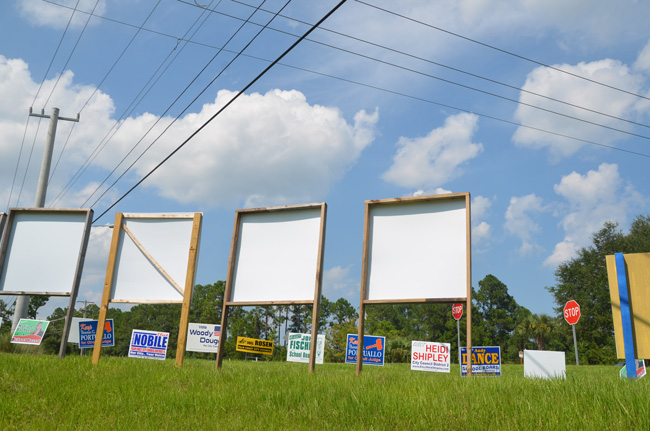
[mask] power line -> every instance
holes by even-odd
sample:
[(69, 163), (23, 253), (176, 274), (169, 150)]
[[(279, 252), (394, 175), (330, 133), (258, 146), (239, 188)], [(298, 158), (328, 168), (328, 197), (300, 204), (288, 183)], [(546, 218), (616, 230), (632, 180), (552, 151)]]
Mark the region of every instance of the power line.
[[(91, 206), (93, 206), (107, 193), (133, 166), (158, 140), (190, 107), (212, 84), (241, 54), (261, 33), (264, 28), (261, 29), (248, 43), (212, 80), (174, 119), (148, 146), (115, 181), (112, 185), (107, 188)], [(86, 200), (81, 206), (84, 206), (119, 167), (153, 129), (164, 117), (164, 116), (171, 108), (194, 83), (223, 50), (219, 50), (168, 107), (164, 112), (154, 123), (117, 165), (95, 189), (95, 190)], [(231, 36), (224, 46), (231, 42), (234, 38), (244, 27), (248, 23), (247, 19)], [(257, 9), (250, 14), (249, 19), (252, 18), (257, 11)], [(282, 9), (288, 5), (291, 0), (288, 1)], [(264, 0), (260, 6), (266, 2)]]
[(85, 23), (83, 28), (78, 37), (64, 65), (61, 70), (61, 72), (58, 76), (56, 81), (46, 101), (43, 105), (45, 108), (50, 99), (59, 83), (60, 79), (64, 72), (81, 39), (87, 27), (91, 17), (92, 17), (96, 8), (99, 3), (99, 0), (97, 0), (94, 6)]
[(183, 147), (195, 136), (243, 94), (268, 72), (275, 65), (290, 52), (313, 31), (343, 5), (348, 0), (341, 0), (341, 1), (288, 48), (258, 75), (252, 80), (230, 100), (185, 140), (173, 151), (160, 162), (141, 179), (93, 221), (93, 224), (116, 205), (136, 188)]
[[(78, 0), (75, 6), (68, 22), (59, 42), (51, 59), (50, 62), (37, 91), (35, 95), (31, 106), (33, 107), (36, 101), (53, 63), (60, 48), (70, 25), (73, 18), (77, 10), (80, 0)], [(31, 116), (28, 115), (25, 125), (25, 128), (17, 162), (11, 187), (8, 201), (7, 208), (9, 207), (18, 170), (23, 149), (28, 126)]]
[(581, 79), (621, 92), (643, 99), (650, 100), (650, 98), (633, 92), (616, 87), (611, 85), (576, 74), (521, 55), (462, 35), (415, 19), (366, 2), (361, 0), (354, 0), (358, 3), (399, 17), (419, 24), (451, 35), (471, 42), (506, 54), (562, 73)]
[[(204, 9), (191, 26), (187, 30), (182, 38), (177, 39), (174, 47), (160, 64), (145, 84), (123, 112), (103, 138), (97, 145), (78, 170), (70, 179), (51, 204), (52, 207), (59, 201), (78, 180), (90, 165), (108, 144), (125, 123), (120, 120), (131, 115), (180, 55), (187, 46), (198, 31), (205, 23), (209, 17), (209, 15), (205, 17), (201, 23), (194, 31), (188, 40), (178, 49), (179, 43), (191, 32), (193, 27), (198, 23), (206, 12)], [(169, 63), (167, 61), (171, 56), (175, 51), (176, 54)], [(167, 66), (158, 76), (159, 71), (167, 63)], [(222, 0), (218, 1), (217, 6), (221, 3)], [(158, 75), (152, 84), (151, 83), (154, 78)], [(210, 5), (215, 1), (211, 0)], [(150, 87), (144, 92), (148, 86)]]

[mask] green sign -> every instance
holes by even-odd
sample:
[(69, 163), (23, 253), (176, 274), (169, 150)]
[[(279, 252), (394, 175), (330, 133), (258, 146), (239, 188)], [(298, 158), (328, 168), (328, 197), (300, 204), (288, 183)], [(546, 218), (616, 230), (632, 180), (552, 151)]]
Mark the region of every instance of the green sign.
[(20, 344), (40, 345), (45, 332), (49, 324), (49, 321), (26, 319), (20, 319), (11, 340), (11, 343)]

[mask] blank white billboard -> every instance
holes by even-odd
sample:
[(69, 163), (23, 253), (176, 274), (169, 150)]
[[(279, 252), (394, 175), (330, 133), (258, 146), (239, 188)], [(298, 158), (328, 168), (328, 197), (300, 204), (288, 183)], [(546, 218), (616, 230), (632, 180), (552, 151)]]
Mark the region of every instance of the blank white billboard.
[(123, 227), (120, 233), (111, 294), (111, 302), (182, 302), (188, 269), (189, 251), (195, 214), (181, 215), (174, 215), (174, 218), (165, 218), (154, 215), (124, 214)]
[(321, 222), (321, 206), (291, 210), (242, 213), (239, 220), (239, 235), (236, 247), (236, 256), (232, 286), (231, 302), (302, 301), (313, 301), (318, 272)]
[(565, 352), (534, 350), (524, 350), (524, 376), (532, 378), (565, 378), (566, 372)]
[(438, 199), (415, 201), (404, 201), (370, 206), (368, 272), (367, 300), (401, 300), (430, 298), (439, 299), (467, 298), (468, 238), (468, 211), (465, 198), (457, 199)]
[(1, 262), (0, 291), (6, 292), (19, 292), (58, 295), (70, 295), (73, 290), (81, 252), (85, 253), (83, 242), (87, 229), (88, 210), (46, 210), (12, 209), (5, 231), (2, 250), (5, 259)]

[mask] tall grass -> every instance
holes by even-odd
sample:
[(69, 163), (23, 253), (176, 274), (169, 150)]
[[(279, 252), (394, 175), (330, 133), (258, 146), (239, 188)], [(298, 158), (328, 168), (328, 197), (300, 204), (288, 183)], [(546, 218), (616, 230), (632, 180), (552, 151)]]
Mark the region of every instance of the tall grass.
[(503, 430), (587, 429), (591, 430), (650, 429), (650, 377), (635, 381), (620, 380), (616, 367), (596, 366), (567, 366), (567, 380), (532, 380), (523, 378), (523, 366), (505, 364), (502, 377), (460, 378), (458, 366), (452, 366), (451, 375), (410, 371), (408, 364), (389, 364), (383, 367), (366, 367), (358, 379), (353, 365), (325, 364), (317, 367), (315, 374), (308, 374), (306, 364), (271, 362), (225, 361), (221, 371), (215, 371), (213, 361), (187, 359), (183, 368), (175, 369), (173, 362), (106, 357), (93, 367), (89, 357), (67, 357), (63, 360), (50, 356), (0, 354), (0, 430), (87, 429), (168, 429), (191, 430), (234, 429), (297, 430), (301, 429), (346, 430), (460, 429)]

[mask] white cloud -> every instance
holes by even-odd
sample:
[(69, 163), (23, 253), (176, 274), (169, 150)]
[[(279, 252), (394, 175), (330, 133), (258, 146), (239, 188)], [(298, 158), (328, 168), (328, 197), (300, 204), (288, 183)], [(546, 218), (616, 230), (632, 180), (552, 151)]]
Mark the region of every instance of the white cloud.
[[(538, 67), (529, 74), (522, 89), (617, 117), (636, 120), (647, 111), (648, 106), (633, 96), (544, 67)], [(625, 137), (622, 133), (589, 124), (522, 105), (519, 105), (515, 113), (515, 119), (523, 124), (545, 130), (603, 144), (611, 144)], [(632, 73), (627, 66), (616, 60), (606, 59), (587, 63), (582, 62), (576, 65), (561, 64), (554, 67), (597, 81), (633, 92), (640, 93), (646, 81), (644, 75)], [(513, 136), (513, 141), (518, 145), (537, 149), (548, 148), (554, 158), (570, 156), (587, 144), (579, 141), (573, 140), (527, 128), (519, 127)], [(578, 108), (560, 104), (522, 91), (519, 98), (520, 102), (562, 113), (566, 115), (626, 131), (632, 131), (632, 125), (628, 123)]]
[(565, 233), (565, 237), (563, 241), (556, 245), (554, 253), (545, 260), (545, 265), (552, 266), (559, 264), (572, 257), (577, 249), (589, 245), (593, 234), (602, 228), (606, 220), (624, 224), (627, 220), (629, 212), (641, 205), (647, 200), (630, 185), (626, 185), (620, 176), (616, 164), (601, 163), (597, 171), (591, 170), (585, 175), (574, 172), (562, 178), (559, 184), (554, 185), (555, 192), (567, 201), (568, 210), (561, 223)]
[(416, 187), (435, 188), (460, 175), (461, 173), (460, 165), (478, 155), (483, 149), (482, 143), (472, 143), (472, 137), (477, 128), (478, 116), (471, 114), (462, 113), (457, 115), (448, 117), (442, 127), (432, 130), (427, 136), (418, 138), (409, 138), (401, 137), (397, 144), (398, 150), (393, 159), (393, 165), (381, 176), (385, 181), (405, 187)]
[[(76, 5), (77, 9), (70, 24), (71, 29), (83, 27), (88, 19), (88, 14), (92, 12), (98, 15), (103, 15), (106, 11), (106, 1), (104, 0), (65, 0), (58, 0), (57, 3), (68, 7), (63, 7), (53, 4), (41, 1), (25, 0), (19, 0), (16, 5), (22, 17), (29, 21), (31, 25), (48, 27), (56, 29), (65, 29)], [(91, 18), (88, 25), (95, 25), (99, 20)]]
[[(332, 182), (339, 180), (374, 138), (374, 127), (378, 119), (378, 113), (369, 114), (362, 110), (355, 115), (353, 125), (348, 124), (337, 109), (309, 104), (303, 94), (295, 90), (290, 91), (272, 90), (263, 95), (256, 93), (242, 96), (147, 181), (145, 185), (155, 187), (161, 195), (184, 203), (195, 202), (210, 205), (238, 205), (243, 199), (246, 207), (310, 201), (323, 198)], [(234, 92), (221, 90), (213, 104), (206, 104), (199, 113), (189, 115), (178, 121), (166, 135), (164, 141), (153, 147), (145, 162), (138, 163), (137, 174), (143, 175), (234, 96)], [(138, 127), (144, 119), (133, 119), (134, 127)], [(125, 148), (132, 142), (121, 141)]]
[(412, 196), (425, 196), (432, 195), (447, 194), (452, 193), (452, 191), (444, 189), (445, 188), (437, 187), (439, 188), (431, 189), (420, 189), (412, 193)]
[(650, 73), (650, 41), (649, 41), (640, 52), (633, 66), (635, 70), (647, 73)]
[(482, 196), (477, 196), (472, 199), (471, 205), (472, 239), (472, 243), (478, 245), (487, 243), (491, 239), (492, 233), (492, 228), (486, 221), (482, 220), (487, 214), (492, 204), (491, 200), (489, 198)]
[(472, 199), (471, 206), (471, 213), (473, 221), (477, 221), (482, 218), (485, 217), (488, 211), (492, 204), (491, 199), (483, 196), (477, 196)]
[(323, 290), (329, 292), (328, 295), (331, 295), (330, 299), (337, 297), (343, 297), (354, 300), (356, 295), (357, 299), (360, 287), (359, 280), (351, 277), (350, 273), (353, 266), (352, 264), (345, 267), (335, 266), (326, 270), (323, 275)]
[(492, 234), (492, 230), (490, 225), (487, 222), (483, 221), (476, 226), (472, 228), (472, 244), (480, 244), (484, 243), (490, 239)]
[[(272, 90), (263, 95), (256, 93), (243, 95), (143, 184), (161, 195), (180, 202), (212, 206), (242, 205), (255, 206), (304, 202), (324, 198), (332, 182), (339, 180), (373, 140), (379, 113), (356, 112), (353, 124), (349, 124), (337, 108), (308, 104), (304, 95), (298, 91)], [(30, 78), (28, 66), (21, 60), (9, 60), (0, 56), (0, 149), (0, 201), (7, 201), (20, 149), (27, 111), (39, 86)], [(112, 118), (115, 107), (110, 96), (98, 91), (83, 111), (48, 191), (48, 205), (115, 123)], [(219, 92), (214, 103), (205, 104), (200, 111), (180, 118), (135, 166), (131, 175), (140, 178), (166, 156), (236, 94), (224, 90)], [(110, 146), (96, 158), (93, 164), (95, 174), (112, 170), (159, 117), (146, 113), (137, 117), (124, 120), (121, 128), (110, 142)], [(74, 74), (65, 71), (51, 99), (51, 106), (67, 106), (59, 115), (73, 117), (94, 91), (93, 87), (74, 84)], [(20, 204), (32, 202), (47, 126), (41, 124)], [(92, 191), (96, 178), (89, 180), (84, 177), (57, 206), (80, 206)], [(165, 117), (118, 170), (118, 175), (173, 119)], [(53, 155), (56, 160), (72, 123), (60, 121)], [(42, 105), (54, 84), (54, 79), (45, 82), (35, 106)], [(28, 146), (21, 156), (19, 179), (24, 173)], [(32, 119), (28, 132), (28, 145), (32, 141), (37, 121)], [(11, 206), (15, 204), (18, 190), (14, 190)]]
[(523, 256), (532, 252), (540, 247), (533, 241), (533, 235), (541, 231), (540, 225), (535, 222), (531, 216), (542, 212), (546, 210), (542, 199), (534, 194), (531, 194), (519, 197), (512, 197), (508, 208), (505, 215), (505, 228), (508, 233), (517, 237), (521, 240), (522, 244), (518, 251), (519, 254)]

